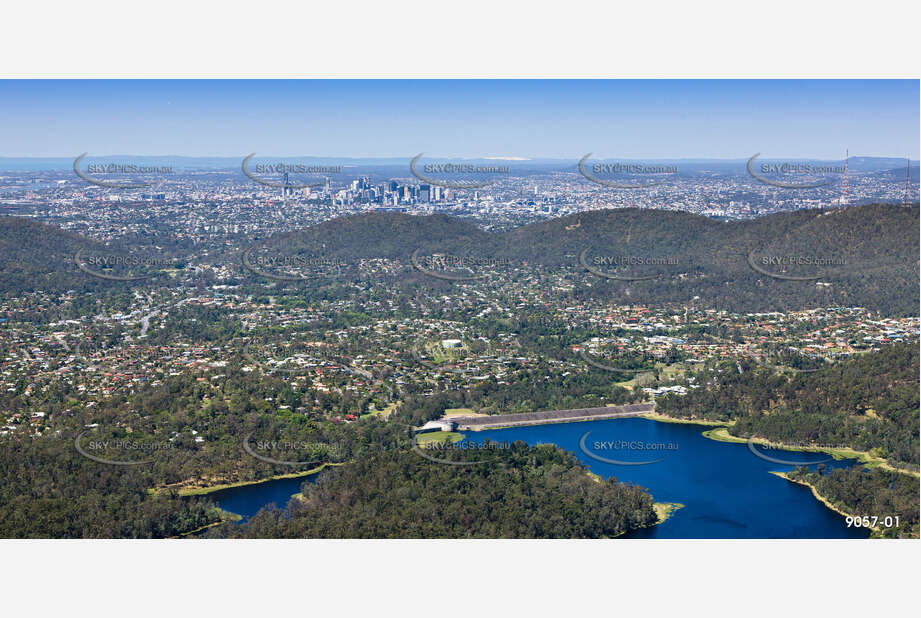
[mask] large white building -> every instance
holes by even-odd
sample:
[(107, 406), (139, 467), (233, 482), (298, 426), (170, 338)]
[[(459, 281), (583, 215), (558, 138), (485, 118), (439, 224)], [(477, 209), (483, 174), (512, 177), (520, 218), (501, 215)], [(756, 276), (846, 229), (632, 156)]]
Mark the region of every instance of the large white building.
[(439, 431), (446, 431), (448, 432), (456, 430), (457, 425), (455, 421), (448, 419), (441, 419), (427, 422), (421, 427), (415, 429), (416, 433), (423, 433)]

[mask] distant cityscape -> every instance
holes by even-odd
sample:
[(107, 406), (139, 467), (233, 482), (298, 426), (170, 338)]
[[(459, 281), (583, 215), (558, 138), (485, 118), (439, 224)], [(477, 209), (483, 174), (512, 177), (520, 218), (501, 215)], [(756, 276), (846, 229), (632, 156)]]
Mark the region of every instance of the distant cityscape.
[(76, 175), (72, 169), (0, 171), (0, 214), (30, 217), (105, 241), (132, 234), (168, 233), (175, 241), (199, 244), (292, 230), (337, 217), (372, 211), (394, 211), (417, 215), (440, 213), (470, 219), (485, 229), (504, 229), (589, 210), (635, 207), (689, 212), (710, 217), (738, 219), (785, 211), (873, 203), (901, 203), (917, 201), (918, 162), (911, 162), (911, 189), (906, 189), (906, 160), (862, 158), (863, 165), (852, 164), (848, 174), (829, 174), (820, 187), (797, 189), (765, 185), (746, 171), (744, 162), (697, 163), (680, 166), (678, 174), (664, 174), (647, 188), (621, 189), (598, 185), (580, 174), (576, 163), (510, 165), (510, 173), (487, 178), (492, 184), (474, 189), (446, 187), (418, 180), (407, 165), (361, 165), (342, 168), (342, 173), (324, 175), (266, 175), (268, 187), (246, 177), (239, 169), (172, 169), (170, 174), (146, 174), (147, 186), (139, 188), (109, 188), (96, 186)]

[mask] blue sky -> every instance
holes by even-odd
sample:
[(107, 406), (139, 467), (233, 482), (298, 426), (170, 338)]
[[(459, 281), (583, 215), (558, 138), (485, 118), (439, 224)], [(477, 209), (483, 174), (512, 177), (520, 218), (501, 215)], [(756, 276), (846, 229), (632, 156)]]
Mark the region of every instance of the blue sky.
[(654, 158), (746, 158), (759, 151), (766, 157), (842, 158), (847, 147), (852, 156), (919, 156), (919, 82), (915, 80), (661, 80), (561, 81), (503, 80), (389, 81), (332, 80), (328, 81), (235, 81), (213, 80), (76, 81), (22, 80), (0, 82), (0, 157), (68, 157), (88, 151), (94, 155), (133, 154), (140, 155), (243, 156), (251, 152), (277, 156), (405, 157), (422, 152), (432, 156), (485, 157), (577, 158), (591, 151), (595, 157)]

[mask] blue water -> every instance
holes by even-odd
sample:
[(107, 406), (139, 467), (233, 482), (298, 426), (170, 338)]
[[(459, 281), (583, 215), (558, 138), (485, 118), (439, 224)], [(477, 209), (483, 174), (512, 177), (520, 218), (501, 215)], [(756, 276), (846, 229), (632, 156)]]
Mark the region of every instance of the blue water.
[[(485, 439), (497, 442), (523, 441), (531, 445), (551, 443), (573, 453), (593, 472), (603, 477), (636, 484), (648, 489), (657, 502), (677, 502), (685, 505), (662, 524), (629, 533), (624, 538), (867, 538), (867, 530), (847, 527), (844, 518), (816, 500), (809, 489), (773, 475), (769, 471), (789, 471), (797, 466), (769, 462), (752, 454), (747, 444), (725, 443), (704, 438), (701, 434), (707, 428), (699, 425), (665, 423), (639, 418), (625, 418), (590, 422), (532, 426), (467, 433), (468, 439), (480, 443)], [(814, 462), (826, 458), (824, 454), (758, 449), (767, 456), (787, 461)], [(606, 447), (595, 443), (619, 441), (670, 445), (674, 450), (646, 450)], [(617, 465), (596, 460), (584, 453), (578, 444), (587, 431), (585, 446), (589, 452), (606, 459), (639, 462), (663, 459), (659, 462), (642, 465)], [(824, 461), (827, 468), (851, 467), (855, 460)]]
[(216, 502), (217, 506), (226, 511), (237, 514), (243, 518), (239, 523), (244, 523), (261, 509), (273, 504), (279, 508), (285, 508), (292, 496), (300, 491), (302, 484), (307, 481), (315, 482), (316, 474), (304, 477), (280, 479), (266, 482), (221, 490), (206, 495), (206, 497)]
[[(685, 505), (662, 524), (629, 533), (626, 538), (867, 538), (867, 530), (847, 527), (844, 518), (815, 500), (809, 488), (792, 483), (768, 472), (793, 470), (795, 466), (770, 462), (755, 456), (746, 444), (724, 443), (705, 438), (700, 434), (707, 428), (699, 425), (663, 423), (641, 418), (627, 418), (597, 421), (521, 427), (467, 433), (468, 441), (481, 443), (485, 438), (495, 442), (523, 441), (531, 445), (550, 443), (574, 453), (591, 471), (602, 476), (636, 484), (648, 489), (657, 502), (677, 502)], [(316, 480), (315, 476), (285, 479), (219, 491), (208, 495), (223, 509), (243, 516), (245, 521), (271, 502), (283, 508), (305, 480)], [(824, 454), (758, 449), (768, 457), (797, 462), (813, 462), (826, 458)], [(665, 445), (672, 450), (640, 450), (636, 448), (595, 448), (595, 443), (617, 441)], [(580, 449), (580, 439), (587, 433), (585, 444), (588, 451), (606, 459), (637, 462), (663, 459), (659, 462), (640, 465), (618, 465), (595, 460)], [(855, 460), (824, 461), (827, 468), (848, 467), (856, 464)]]

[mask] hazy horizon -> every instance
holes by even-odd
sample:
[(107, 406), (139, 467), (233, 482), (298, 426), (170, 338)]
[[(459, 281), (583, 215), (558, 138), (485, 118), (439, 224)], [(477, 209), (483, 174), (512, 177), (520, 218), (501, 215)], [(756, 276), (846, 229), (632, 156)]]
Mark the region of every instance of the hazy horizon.
[(145, 156), (232, 158), (255, 152), (269, 156), (377, 159), (411, 157), (421, 152), (440, 157), (475, 159), (479, 158), (578, 159), (591, 151), (596, 159), (737, 160), (760, 152), (762, 156), (841, 161), (846, 149), (858, 156), (919, 158), (918, 80), (300, 80), (0, 80), (0, 129), (4, 135), (0, 156), (11, 158), (63, 158), (87, 152), (94, 156), (144, 156), (135, 153), (170, 153)]

